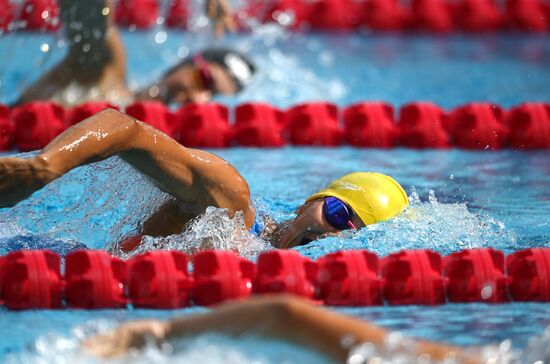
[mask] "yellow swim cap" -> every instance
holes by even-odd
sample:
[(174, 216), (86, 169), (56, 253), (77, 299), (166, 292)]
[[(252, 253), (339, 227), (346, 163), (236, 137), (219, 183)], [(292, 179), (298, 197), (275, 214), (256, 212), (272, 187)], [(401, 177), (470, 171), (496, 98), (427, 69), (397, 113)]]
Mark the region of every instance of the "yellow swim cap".
[(398, 182), (386, 175), (373, 172), (355, 172), (339, 178), (333, 181), (324, 189), (313, 195), (306, 200), (307, 202), (320, 197), (332, 196), (340, 199), (352, 207), (355, 212), (363, 222), (366, 225), (372, 224), (392, 218), (404, 210), (408, 205), (408, 198), (405, 192)]

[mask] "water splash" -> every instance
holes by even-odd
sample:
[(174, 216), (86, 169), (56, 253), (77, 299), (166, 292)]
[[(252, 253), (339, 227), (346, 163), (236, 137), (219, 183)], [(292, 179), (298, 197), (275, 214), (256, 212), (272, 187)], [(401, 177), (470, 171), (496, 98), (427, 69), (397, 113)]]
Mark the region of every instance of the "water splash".
[[(208, 207), (204, 213), (191, 221), (187, 224), (182, 233), (165, 237), (156, 237), (146, 236), (142, 238), (142, 242), (140, 246), (129, 254), (119, 254), (124, 258), (126, 258), (149, 251), (154, 251), (160, 249), (178, 250), (190, 254), (207, 249), (231, 250), (248, 259), (255, 259), (258, 254), (266, 250), (272, 248), (270, 244), (251, 234), (246, 229), (242, 212), (237, 212), (232, 219), (227, 209)], [(116, 247), (112, 250), (117, 251)]]
[(410, 206), (401, 214), (391, 220), (368, 226), (357, 231), (344, 231), (340, 237), (333, 237), (316, 241), (297, 249), (305, 255), (316, 258), (327, 253), (345, 249), (368, 249), (380, 255), (385, 255), (404, 249), (431, 249), (442, 254), (447, 254), (459, 250), (480, 247), (491, 247), (507, 251), (513, 250), (517, 237), (514, 231), (507, 228), (502, 222), (482, 213), (474, 213), (469, 211), (466, 203), (445, 204), (438, 202), (434, 191), (430, 191), (427, 201), (421, 201), (413, 187), (409, 198)]

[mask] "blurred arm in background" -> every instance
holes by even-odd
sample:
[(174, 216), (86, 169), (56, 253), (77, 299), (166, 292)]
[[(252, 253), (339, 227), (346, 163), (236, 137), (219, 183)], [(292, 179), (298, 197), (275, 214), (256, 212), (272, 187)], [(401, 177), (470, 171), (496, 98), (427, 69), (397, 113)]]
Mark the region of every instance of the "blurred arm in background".
[[(45, 100), (52, 99), (66, 104), (84, 101), (78, 99), (98, 99), (112, 101), (124, 100), (130, 98), (130, 93), (126, 86), (126, 58), (123, 44), (114, 21), (114, 8), (110, 1), (98, 0), (75, 1), (71, 0), (60, 0), (61, 16), (66, 39), (69, 45), (67, 54), (63, 60), (22, 93), (18, 103), (23, 103), (35, 100)], [(62, 95), (72, 91), (73, 95)]]

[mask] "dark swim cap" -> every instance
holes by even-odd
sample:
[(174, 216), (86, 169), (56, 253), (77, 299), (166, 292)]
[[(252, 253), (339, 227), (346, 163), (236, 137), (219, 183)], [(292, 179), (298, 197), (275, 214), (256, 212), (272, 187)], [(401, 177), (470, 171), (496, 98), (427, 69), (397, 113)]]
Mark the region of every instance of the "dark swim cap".
[(202, 55), (203, 59), (209, 62), (218, 64), (224, 68), (236, 83), (237, 91), (241, 91), (246, 86), (250, 83), (257, 67), (245, 56), (241, 53), (230, 49), (222, 48), (210, 48), (198, 53), (198, 54)]

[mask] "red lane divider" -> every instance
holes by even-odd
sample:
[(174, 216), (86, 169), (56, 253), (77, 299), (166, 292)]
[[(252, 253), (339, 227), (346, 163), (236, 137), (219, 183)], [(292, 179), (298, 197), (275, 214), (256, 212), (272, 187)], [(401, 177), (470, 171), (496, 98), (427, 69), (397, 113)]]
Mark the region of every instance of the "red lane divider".
[[(277, 21), (293, 30), (308, 30), (351, 31), (366, 27), (374, 30), (391, 31), (401, 31), (418, 30), (439, 33), (447, 33), (453, 31), (479, 32), (506, 29), (536, 32), (547, 32), (550, 28), (550, 6), (546, 0), (508, 0), (504, 2), (492, 0), (362, 0), (277, 0), (273, 1), (251, 0), (244, 9), (237, 9), (234, 17), (242, 30), (247, 28), (246, 19), (253, 18), (263, 22)], [(161, 14), (161, 0), (119, 0), (115, 9), (115, 18), (120, 26), (141, 29), (149, 29), (164, 23), (167, 27), (186, 29), (190, 14), (191, 0), (171, 0), (167, 7), (165, 14)], [(30, 30), (53, 31), (60, 29), (59, 14), (59, 6), (55, 0), (26, 0), (22, 4), (14, 5), (5, 0), (0, 0), (0, 8), (5, 9), (0, 16), (0, 30), (8, 30), (14, 21), (18, 28)]]
[(26, 0), (16, 12), (18, 15), (17, 20), (22, 22), (22, 29), (26, 30), (56, 31), (60, 28), (60, 10), (56, 0)]
[(379, 259), (376, 254), (366, 250), (342, 251), (325, 255), (313, 261), (292, 250), (274, 250), (261, 253), (256, 264), (241, 257), (231, 251), (210, 250), (197, 253), (192, 257), (193, 271), (188, 273), (188, 259), (185, 254), (175, 251), (155, 251), (136, 256), (125, 262), (100, 250), (80, 250), (66, 256), (64, 275), (60, 272), (61, 259), (58, 254), (45, 250), (20, 250), (0, 257), (0, 302), (9, 309), (60, 308), (64, 306), (74, 308), (123, 308), (132, 303), (135, 307), (167, 309), (186, 307), (192, 304), (207, 306), (234, 299), (245, 298), (253, 294), (289, 293), (329, 305), (344, 306), (398, 305), (434, 305), (449, 302), (472, 302), (503, 303), (511, 301), (550, 302), (550, 248), (530, 248), (505, 256), (502, 252), (491, 248), (477, 248), (453, 253), (443, 258), (437, 253), (430, 250), (404, 250)]
[(168, 12), (166, 19), (166, 27), (172, 28), (187, 29), (188, 25), (188, 20), (190, 13), (189, 5), (190, 0), (170, 0)]
[(60, 271), (60, 264), (61, 260), (59, 256), (51, 251), (37, 250), (21, 250), (23, 251), (12, 252), (3, 257), (2, 272), (0, 276), (4, 280), (0, 283), (2, 296), (5, 307), (12, 310), (33, 309), (39, 308), (48, 309), (58, 308), (62, 307), (62, 281)]
[(377, 255), (365, 250), (356, 250), (354, 251), (342, 251), (326, 255), (318, 259), (319, 270), (318, 279), (318, 284), (321, 297), (326, 304), (338, 306), (363, 306), (382, 305), (381, 283), (378, 277), (378, 259)]
[(14, 136), (15, 146), (21, 151), (25, 152), (43, 148), (55, 137), (65, 130), (64, 118), (65, 112), (62, 106), (51, 102), (44, 102), (38, 101), (19, 106), (12, 110), (11, 116), (15, 126)]
[(65, 279), (66, 283), (65, 292), (65, 298), (69, 307), (78, 308), (94, 309), (101, 308), (118, 308), (126, 306), (127, 300), (124, 295), (124, 287), (127, 282), (127, 271), (125, 262), (115, 257), (108, 255), (105, 251), (97, 250), (80, 250), (68, 254), (66, 258), (65, 273)]
[(401, 110), (398, 125), (400, 133), (400, 144), (407, 147), (414, 148), (450, 148), (449, 137), (445, 129), (445, 121), (446, 117), (444, 111), (433, 103), (423, 102), (407, 104)]
[(9, 0), (0, 0), (0, 9), (3, 9), (0, 13), (0, 32), (4, 32), (8, 30), (10, 25), (15, 18), (15, 12), (16, 8), (14, 4)]
[(159, 251), (152, 253), (146, 253), (133, 258), (129, 262), (128, 285), (128, 295), (135, 307), (141, 307), (167, 309), (171, 309), (185, 307), (190, 305), (190, 290), (192, 286), (192, 280), (188, 274), (187, 269), (188, 260), (186, 255), (180, 252), (174, 251)]
[(386, 257), (382, 258), (380, 270), (383, 294), (386, 301), (391, 305), (407, 305), (411, 304), (430, 305), (441, 304), (445, 302), (445, 297), (444, 286), (441, 271), (441, 256), (437, 253), (430, 250), (410, 250), (392, 254)]
[(309, 259), (300, 255), (298, 252), (290, 250), (275, 250), (263, 253), (258, 257), (256, 278), (254, 286), (255, 288), (254, 292), (259, 294), (272, 293), (287, 293), (311, 299), (315, 298), (316, 291), (315, 287), (317, 276), (317, 265)]
[(486, 249), (476, 249), (466, 250), (452, 254), (444, 258), (444, 271), (447, 293), (447, 297), (450, 302), (479, 302), (498, 303), (508, 301), (506, 289), (506, 280), (504, 272), (504, 255), (502, 252), (488, 248)]
[(379, 102), (363, 102), (346, 107), (343, 112), (344, 134), (345, 141), (350, 145), (358, 147), (390, 148), (396, 146), (398, 141), (398, 130), (395, 124), (393, 107), (388, 104)]
[[(286, 144), (302, 146), (320, 146), (333, 147), (345, 144), (357, 147), (378, 148), (406, 147), (419, 149), (456, 147), (465, 149), (494, 150), (505, 148), (520, 149), (550, 149), (550, 104), (540, 102), (524, 103), (507, 110), (490, 103), (470, 103), (446, 112), (435, 104), (428, 102), (416, 102), (405, 105), (400, 109), (398, 119), (394, 121), (394, 110), (392, 106), (382, 102), (360, 102), (339, 109), (336, 105), (326, 102), (315, 102), (299, 104), (284, 111), (265, 103), (244, 103), (235, 108), (234, 121), (229, 119), (229, 110), (226, 106), (214, 103), (184, 105), (174, 112), (161, 102), (135, 102), (124, 110), (130, 115), (151, 125), (169, 135), (187, 147), (208, 148), (225, 148), (233, 145), (251, 147), (280, 147)], [(0, 104), (0, 150), (9, 150), (14, 146), (21, 151), (28, 151), (42, 148), (66, 128), (110, 106), (104, 102), (89, 102), (65, 111), (61, 106), (51, 102), (40, 101), (22, 105), (11, 110)]]
[(208, 147), (223, 148), (229, 146), (231, 138), (231, 127), (229, 123), (229, 111), (227, 107), (219, 104), (211, 103), (207, 104), (191, 104), (179, 109), (175, 116), (176, 122), (179, 128), (179, 142), (183, 145), (189, 147)]
[(498, 106), (486, 103), (473, 103), (455, 109), (449, 115), (449, 126), (451, 137), (455, 146), (466, 149), (500, 149), (505, 146), (506, 139), (508, 131), (503, 122), (504, 111)]
[(284, 113), (278, 109), (268, 104), (260, 103), (246, 103), (238, 106), (235, 110), (234, 141), (240, 146), (253, 147), (282, 147), (285, 143), (283, 134), (285, 125)]
[(206, 306), (216, 304), (227, 300), (247, 297), (252, 294), (252, 284), (255, 274), (255, 266), (252, 262), (240, 257), (236, 253), (229, 251), (215, 251), (211, 250), (198, 253), (193, 257), (194, 265), (194, 284), (192, 292), (195, 305)]
[(507, 0), (506, 7), (508, 18), (508, 23), (511, 28), (527, 31), (538, 32), (544, 32), (548, 31), (550, 23), (549, 20), (549, 16), (545, 8), (545, 3), (541, 0)]
[(546, 248), (533, 248), (520, 251), (506, 257), (506, 262), (508, 278), (508, 289), (511, 299), (515, 301), (531, 301), (550, 302), (550, 249)]
[(10, 111), (8, 107), (4, 105), (0, 105), (0, 151), (9, 151), (13, 146), (13, 137), (15, 129), (13, 122), (10, 117)]
[(411, 5), (412, 9), (411, 24), (412, 28), (415, 29), (437, 33), (447, 33), (452, 31), (454, 27), (453, 20), (451, 15), (449, 3), (441, 0), (412, 0)]
[(503, 9), (500, 9), (494, 0), (463, 0), (454, 7), (452, 14), (456, 25), (461, 29), (468, 32), (481, 32), (498, 30), (502, 28), (506, 20)]
[(339, 126), (338, 117), (338, 108), (334, 104), (327, 102), (314, 102), (297, 105), (286, 111), (286, 131), (288, 134), (288, 138), (291, 144), (301, 146), (340, 146), (343, 133)]
[(550, 148), (550, 104), (538, 103), (525, 103), (510, 110), (507, 114), (504, 123), (510, 127), (509, 145), (513, 148), (522, 149), (531, 149)]
[(130, 27), (135, 27), (138, 29), (149, 29), (155, 25), (159, 16), (160, 3), (156, 0), (119, 0), (115, 13), (115, 17), (118, 24)]

